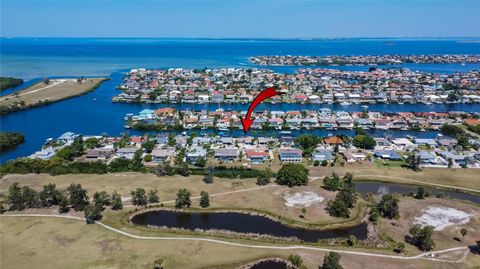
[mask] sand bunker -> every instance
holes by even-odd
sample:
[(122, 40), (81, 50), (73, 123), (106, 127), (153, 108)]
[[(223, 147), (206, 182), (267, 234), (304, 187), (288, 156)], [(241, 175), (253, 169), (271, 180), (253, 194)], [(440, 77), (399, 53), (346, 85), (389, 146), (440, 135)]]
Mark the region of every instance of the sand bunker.
[(324, 197), (320, 196), (314, 192), (308, 191), (304, 191), (306, 192), (299, 192), (292, 194), (287, 193), (284, 195), (285, 205), (289, 207), (299, 206), (300, 207), (307, 207), (315, 203), (321, 203), (324, 199)]
[(449, 226), (455, 225), (459, 225), (467, 223), (470, 219), (471, 215), (467, 213), (453, 208), (439, 207), (429, 207), (429, 208), (422, 210), (422, 215), (415, 218), (415, 224), (419, 224), (423, 226), (433, 226), (435, 231), (440, 231)]

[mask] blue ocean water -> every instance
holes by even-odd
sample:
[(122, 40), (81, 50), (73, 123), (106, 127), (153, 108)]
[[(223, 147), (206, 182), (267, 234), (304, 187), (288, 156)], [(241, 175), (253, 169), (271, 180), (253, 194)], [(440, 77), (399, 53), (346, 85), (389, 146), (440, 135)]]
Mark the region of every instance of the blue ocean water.
[[(480, 43), (473, 39), (436, 39), (432, 40), (372, 39), (296, 40), (228, 40), (194, 39), (106, 39), (48, 38), (44, 39), (18, 38), (11, 39), (0, 38), (0, 75), (20, 77), (27, 81), (24, 85), (2, 92), (0, 96), (23, 88), (45, 77), (107, 76), (111, 79), (93, 92), (82, 96), (41, 107), (0, 116), (0, 126), (2, 131), (19, 131), (26, 135), (26, 142), (14, 150), (6, 152), (0, 156), (2, 162), (16, 157), (28, 155), (39, 149), (47, 138), (56, 137), (66, 131), (78, 132), (87, 135), (107, 133), (111, 135), (118, 135), (125, 132), (123, 118), (127, 113), (136, 113), (144, 108), (156, 108), (169, 105), (117, 104), (111, 103), (111, 98), (119, 93), (116, 89), (122, 78), (122, 72), (138, 67), (157, 68), (184, 67), (184, 68), (257, 67), (248, 62), (249, 56), (282, 54), (301, 55), (353, 55), (378, 54), (480, 54)], [(451, 105), (377, 105), (369, 105), (371, 111), (480, 111), (480, 105), (455, 104)], [(480, 64), (468, 64), (463, 66), (458, 64), (411, 64), (402, 66), (415, 70), (439, 73), (448, 73), (471, 70), (480, 70)], [(361, 111), (360, 106), (343, 106), (278, 104), (273, 106), (261, 105), (258, 109), (282, 110), (295, 109), (318, 109), (322, 107), (352, 111)], [(410, 134), (425, 137), (435, 136), (436, 132), (389, 132), (388, 135), (396, 136)], [(181, 109), (217, 109), (217, 105), (181, 105), (176, 106)], [(267, 67), (277, 72), (294, 72), (299, 67)], [(247, 105), (237, 105), (221, 106), (225, 109), (245, 110)], [(367, 67), (335, 67), (351, 70), (366, 70)], [(330, 132), (317, 130), (318, 135), (325, 135)]]

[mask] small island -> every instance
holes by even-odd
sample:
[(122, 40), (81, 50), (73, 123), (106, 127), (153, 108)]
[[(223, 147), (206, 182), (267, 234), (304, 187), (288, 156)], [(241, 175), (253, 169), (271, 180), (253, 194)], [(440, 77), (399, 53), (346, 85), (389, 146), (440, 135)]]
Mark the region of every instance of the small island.
[(18, 86), (22, 84), (23, 84), (24, 81), (22, 79), (10, 77), (0, 77), (0, 91), (2, 91), (9, 88)]
[(4, 96), (0, 98), (0, 114), (4, 114), (29, 108), (47, 104), (61, 100), (85, 94), (94, 90), (104, 81), (108, 79), (104, 78), (85, 78), (80, 78), (46, 79), (23, 90)]
[(0, 132), (0, 152), (2, 153), (5, 151), (12, 149), (16, 147), (20, 144), (24, 143), (25, 140), (24, 135), (18, 132)]

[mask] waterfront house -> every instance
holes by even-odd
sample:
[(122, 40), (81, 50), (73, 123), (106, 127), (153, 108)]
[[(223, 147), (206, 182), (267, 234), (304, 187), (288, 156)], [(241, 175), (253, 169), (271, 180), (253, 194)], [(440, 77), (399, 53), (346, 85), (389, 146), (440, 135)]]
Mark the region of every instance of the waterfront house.
[(434, 139), (416, 138), (412, 141), (418, 146), (425, 146), (432, 147), (432, 148), (437, 146), (437, 142)]
[(401, 151), (408, 151), (412, 150), (416, 148), (416, 145), (406, 138), (396, 138), (391, 140), (394, 149)]
[(155, 118), (155, 114), (156, 115), (154, 110), (146, 109), (145, 109), (139, 112), (139, 119), (151, 119)]
[(334, 160), (334, 155), (333, 157), (332, 151), (328, 150), (317, 150), (312, 153), (312, 160), (315, 161), (323, 162), (324, 161), (330, 162)]
[(192, 165), (197, 163), (201, 158), (206, 158), (207, 156), (207, 151), (202, 147), (197, 146), (193, 146), (189, 148), (186, 153), (186, 159), (187, 163), (192, 164)]
[(270, 155), (268, 151), (256, 150), (247, 150), (246, 155), (247, 159), (252, 163), (257, 164), (263, 163), (268, 160), (270, 159)]
[(396, 151), (392, 150), (375, 150), (374, 152), (374, 156), (381, 159), (388, 160), (398, 161), (402, 159), (400, 155)]
[(468, 156), (457, 154), (455, 154), (449, 151), (443, 151), (438, 153), (441, 156), (447, 161), (450, 159), (456, 163), (461, 166), (465, 166), (467, 163)]
[(157, 117), (174, 117), (175, 115), (175, 108), (165, 107), (167, 108), (162, 108), (155, 110), (155, 115), (156, 113)]
[(233, 137), (221, 137), (216, 141), (219, 143), (226, 146), (230, 146), (233, 145), (234, 141), (233, 143)]
[(385, 119), (375, 119), (374, 121), (375, 129), (384, 130), (388, 130), (390, 127), (390, 122), (392, 121)]
[(157, 136), (153, 138), (149, 138), (149, 140), (155, 141), (158, 146), (159, 147), (163, 147), (167, 145), (168, 143), (169, 137), (168, 139), (168, 134), (157, 134)]
[(281, 148), (278, 150), (279, 154), (279, 158), (281, 162), (301, 162), (302, 160), (302, 152), (300, 149), (292, 148)]
[(123, 148), (117, 149), (116, 154), (116, 155), (118, 158), (122, 158), (129, 159), (129, 160), (133, 159), (135, 152), (139, 149), (137, 148), (129, 147), (127, 148)]
[(288, 118), (287, 120), (286, 118), (286, 123), (289, 128), (295, 129), (300, 127), (302, 122), (303, 121), (299, 118)]
[(77, 134), (71, 132), (67, 132), (63, 134), (56, 140), (64, 144), (71, 144), (76, 138), (80, 136), (81, 135)]
[(380, 137), (376, 137), (372, 139), (374, 139), (376, 143), (375, 150), (391, 149), (392, 144), (388, 139)]
[(439, 135), (436, 140), (439, 146), (444, 146), (442, 147), (450, 148), (456, 146), (458, 143), (457, 139), (441, 135)]
[(338, 128), (348, 129), (352, 129), (354, 126), (353, 120), (345, 118), (342, 118), (337, 120), (337, 124)]
[(349, 151), (344, 151), (340, 152), (345, 158), (345, 160), (349, 163), (355, 162), (358, 161), (366, 160), (366, 156), (365, 154), (361, 152)]
[(327, 137), (323, 139), (323, 141), (325, 144), (333, 146), (338, 145), (342, 145), (343, 143), (342, 139), (338, 137), (334, 136), (330, 137)]
[(188, 142), (188, 138), (186, 136), (182, 136), (179, 135), (175, 136), (175, 144), (177, 147), (178, 148), (182, 148), (186, 147), (186, 146)]
[(85, 156), (85, 160), (106, 160), (110, 158), (113, 154), (114, 152), (113, 148), (96, 148), (98, 149), (93, 149), (89, 150)]
[(152, 156), (152, 162), (157, 163), (161, 163), (170, 162), (173, 157), (175, 157), (176, 153), (176, 152), (174, 148), (168, 148), (166, 149), (154, 149), (151, 154)]
[(217, 149), (215, 150), (215, 154), (214, 156), (217, 160), (225, 162), (230, 162), (234, 161), (238, 158), (239, 154), (239, 150), (236, 148), (220, 148), (222, 149)]
[(38, 158), (44, 160), (48, 160), (52, 158), (55, 154), (55, 152), (53, 148), (52, 147), (48, 147), (46, 148), (36, 152), (32, 155), (31, 154), (30, 158)]
[(429, 166), (433, 165), (435, 166), (443, 164), (441, 160), (437, 157), (436, 157), (432, 154), (426, 151), (421, 150), (416, 154), (419, 155), (421, 162), (421, 164), (425, 166)]
[(369, 119), (359, 118), (355, 120), (356, 125), (360, 128), (365, 129), (372, 129), (374, 127), (373, 122), (373, 121)]
[(288, 146), (286, 147), (294, 145), (295, 141), (295, 138), (290, 136), (282, 136), (279, 138), (279, 142), (280, 142), (282, 146)]
[(201, 145), (210, 144), (211, 142), (211, 138), (209, 137), (194, 137), (192, 140), (192, 144), (195, 145)]

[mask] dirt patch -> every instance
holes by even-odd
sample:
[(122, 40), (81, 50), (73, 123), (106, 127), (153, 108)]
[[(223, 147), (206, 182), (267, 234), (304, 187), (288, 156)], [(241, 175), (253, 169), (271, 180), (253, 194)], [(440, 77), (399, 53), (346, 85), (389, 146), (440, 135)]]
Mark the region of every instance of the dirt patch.
[(314, 192), (310, 191), (306, 191), (302, 192), (297, 192), (292, 194), (288, 192), (284, 194), (285, 206), (290, 207), (308, 207), (312, 205), (313, 204), (320, 204), (324, 199), (325, 198), (321, 196)]
[(102, 254), (107, 255), (111, 255), (118, 251), (122, 251), (122, 247), (120, 241), (115, 239), (106, 239), (104, 240), (103, 240), (95, 242), (95, 244), (101, 248), (101, 250)]
[(66, 236), (60, 235), (53, 233), (49, 233), (49, 234), (55, 243), (59, 245), (58, 246), (64, 247), (68, 246), (73, 243), (77, 241), (77, 239), (75, 238), (71, 238)]
[(456, 225), (460, 225), (465, 224), (469, 222), (472, 215), (462, 211), (453, 208), (441, 207), (435, 207), (431, 206), (426, 209), (422, 210), (421, 215), (415, 218), (415, 224), (419, 224), (423, 226), (432, 226), (435, 231), (440, 231), (450, 226)]

